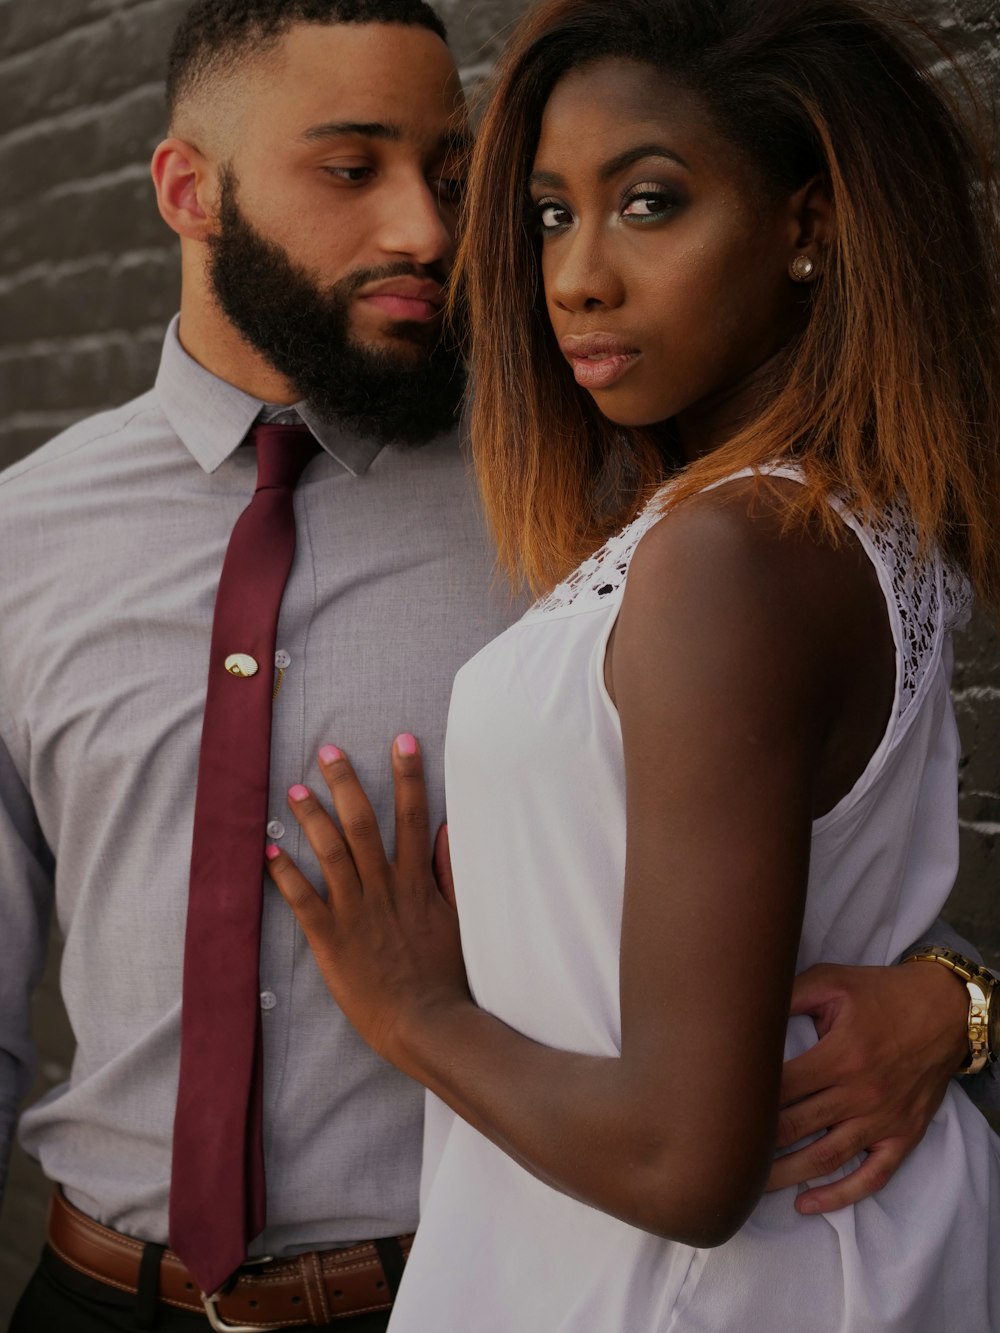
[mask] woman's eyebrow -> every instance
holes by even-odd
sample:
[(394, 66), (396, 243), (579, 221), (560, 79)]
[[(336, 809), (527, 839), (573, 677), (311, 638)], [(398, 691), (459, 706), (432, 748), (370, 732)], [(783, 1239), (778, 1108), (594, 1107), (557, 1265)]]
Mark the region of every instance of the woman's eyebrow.
[(565, 187), (565, 182), (564, 178), (555, 173), (543, 171), (534, 171), (529, 177), (527, 183), (529, 187), (534, 186), (544, 186), (557, 189)]
[(627, 150), (617, 155), (601, 166), (598, 173), (600, 180), (608, 180), (624, 169), (646, 158), (659, 157), (672, 162), (691, 172), (689, 164), (677, 153), (659, 144), (646, 143)]
[[(654, 157), (663, 158), (691, 172), (691, 166), (677, 153), (661, 145), (647, 143), (626, 150), (605, 162), (598, 170), (598, 178), (603, 181), (609, 180), (623, 170), (646, 158)], [(552, 188), (564, 188), (566, 184), (565, 179), (557, 173), (540, 170), (532, 173), (528, 179), (528, 186), (542, 186)]]

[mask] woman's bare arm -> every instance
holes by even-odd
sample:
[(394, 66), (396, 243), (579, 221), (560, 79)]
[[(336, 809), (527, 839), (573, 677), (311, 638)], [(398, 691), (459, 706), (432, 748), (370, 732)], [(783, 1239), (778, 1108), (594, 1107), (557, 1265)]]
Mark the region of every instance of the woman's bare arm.
[[(892, 659), (882, 602), (869, 565), (847, 542), (835, 550), (820, 537), (784, 535), (778, 507), (750, 505), (737, 488), (690, 504), (653, 528), (635, 555), (609, 659), (610, 684), (621, 716), (627, 775), (628, 845), (621, 955), (622, 1056), (608, 1059), (553, 1050), (531, 1041), (473, 1005), (461, 977), (455, 914), (432, 885), (417, 756), (394, 755), (399, 791), (397, 865), (386, 866), (373, 815), (344, 759), (325, 770), (351, 854), (313, 796), (292, 804), (324, 866), (331, 906), (321, 901), (282, 854), (272, 862), (274, 877), (301, 918), (332, 993), (367, 1040), (532, 1172), (559, 1189), (652, 1232), (703, 1246), (722, 1242), (742, 1223), (764, 1188), (775, 1140), (782, 1051), (807, 878), (811, 819), (849, 787), (878, 741), (892, 695)], [(880, 699), (855, 687), (858, 671), (887, 685)]]

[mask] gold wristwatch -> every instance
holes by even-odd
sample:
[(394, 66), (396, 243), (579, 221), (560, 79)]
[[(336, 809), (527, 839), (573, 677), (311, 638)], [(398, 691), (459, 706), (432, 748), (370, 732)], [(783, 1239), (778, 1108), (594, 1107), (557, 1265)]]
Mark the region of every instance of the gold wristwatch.
[(903, 961), (933, 961), (951, 970), (965, 983), (969, 996), (968, 1036), (969, 1054), (965, 1062), (957, 1072), (961, 1075), (975, 1074), (1000, 1057), (1000, 997), (1000, 984), (992, 972), (950, 949), (934, 946), (908, 955)]

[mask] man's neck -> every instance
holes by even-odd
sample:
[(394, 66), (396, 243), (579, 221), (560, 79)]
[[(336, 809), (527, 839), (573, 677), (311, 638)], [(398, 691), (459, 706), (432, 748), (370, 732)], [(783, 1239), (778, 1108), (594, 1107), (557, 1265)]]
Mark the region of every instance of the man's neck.
[(206, 309), (199, 304), (182, 300), (178, 335), (182, 346), (188, 355), (213, 374), (251, 396), (272, 404), (293, 404), (299, 397), (288, 380), (273, 368), (256, 349), (250, 346), (222, 314), (216, 308)]

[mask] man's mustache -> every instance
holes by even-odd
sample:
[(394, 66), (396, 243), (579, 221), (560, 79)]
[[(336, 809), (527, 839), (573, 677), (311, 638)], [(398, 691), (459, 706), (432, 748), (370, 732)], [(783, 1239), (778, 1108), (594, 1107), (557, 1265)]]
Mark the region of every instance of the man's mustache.
[(396, 263), (376, 268), (357, 270), (336, 283), (334, 290), (336, 294), (344, 299), (348, 299), (359, 290), (373, 283), (401, 277), (411, 277), (421, 280), (431, 280), (443, 288), (447, 282), (448, 272), (442, 265), (434, 264), (422, 266), (405, 261), (400, 261)]

